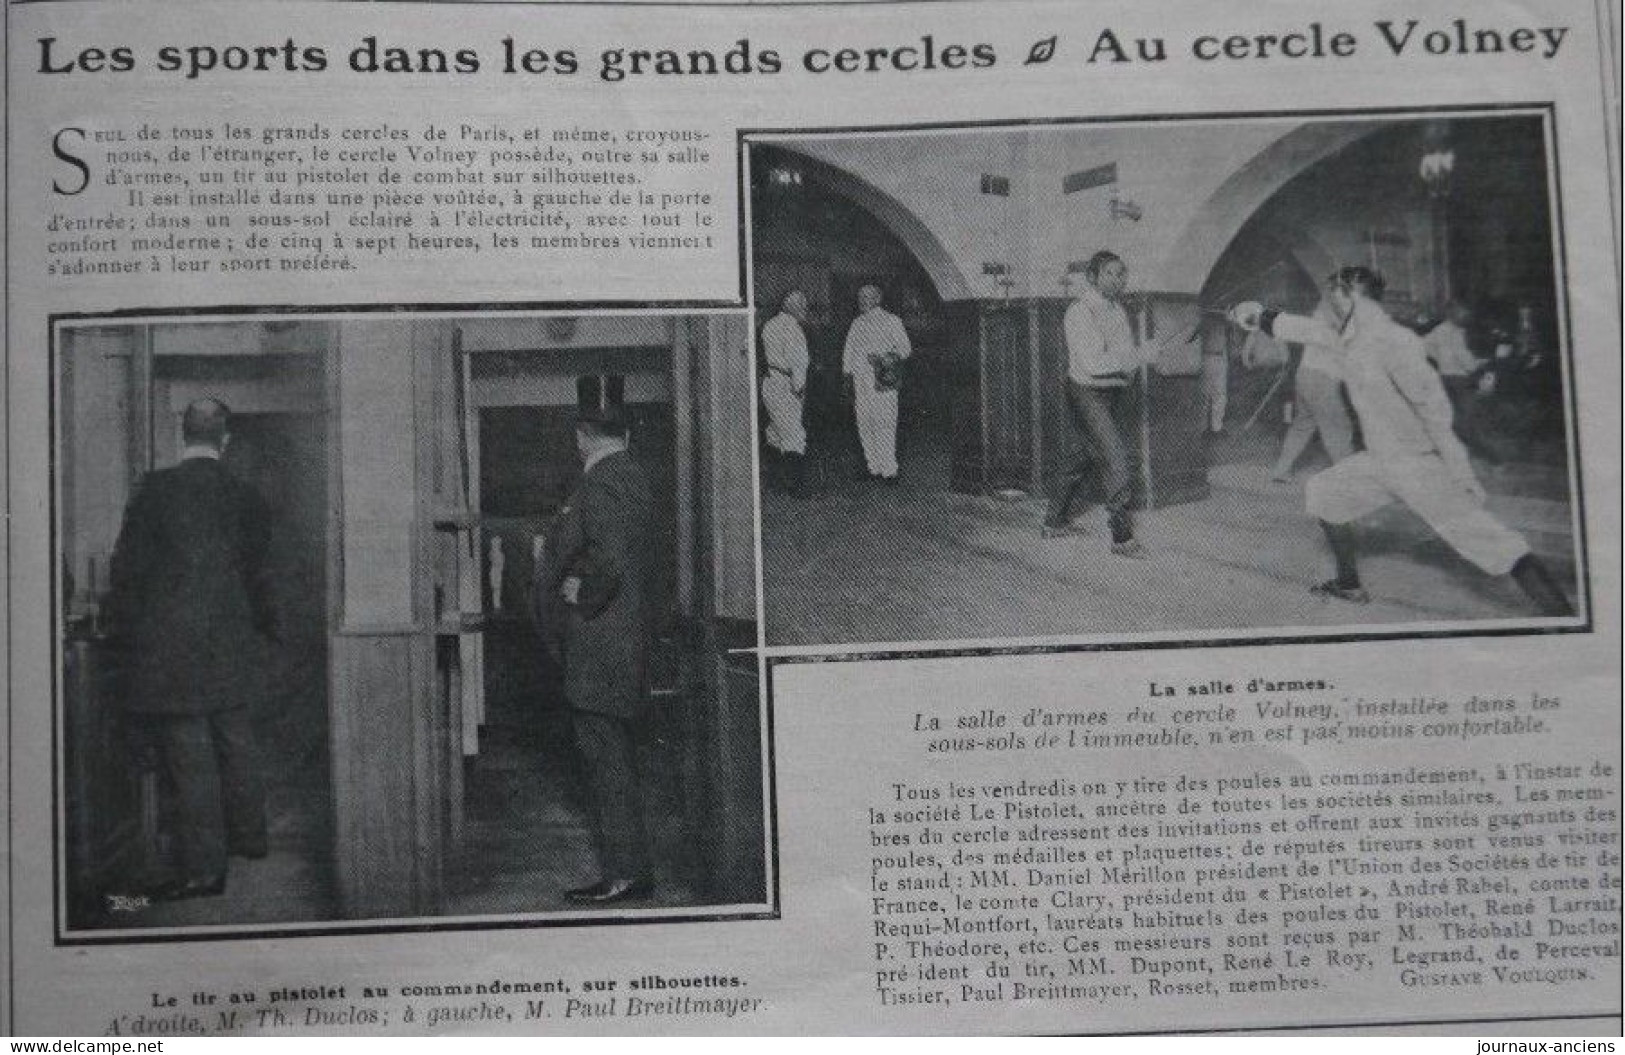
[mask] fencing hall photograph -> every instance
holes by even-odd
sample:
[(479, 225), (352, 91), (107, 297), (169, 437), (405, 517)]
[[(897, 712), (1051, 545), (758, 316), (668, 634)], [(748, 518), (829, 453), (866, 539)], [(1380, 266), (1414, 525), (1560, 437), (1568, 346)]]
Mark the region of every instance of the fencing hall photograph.
[(995, 125), (866, 131), (767, 131), (744, 135), (757, 363), (764, 640), (773, 647), (930, 644), (1214, 640), (1570, 629), (1585, 626), (1587, 593), (1574, 432), (1559, 197), (1549, 109), (1522, 109)]
[(706, 313), (309, 316), (58, 321), (55, 331), (55, 529), (58, 557), (58, 937), (67, 942), (388, 926), (529, 925), (759, 917), (774, 912), (764, 706), (755, 654), (757, 610), (749, 325), (740, 311)]

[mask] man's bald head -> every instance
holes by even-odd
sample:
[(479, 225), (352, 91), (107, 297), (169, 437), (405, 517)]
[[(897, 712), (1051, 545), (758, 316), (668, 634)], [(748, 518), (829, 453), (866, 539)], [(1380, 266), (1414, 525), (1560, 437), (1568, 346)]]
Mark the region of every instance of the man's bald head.
[(218, 450), (222, 450), (229, 434), (231, 412), (228, 406), (220, 400), (212, 398), (203, 398), (191, 402), (184, 410), (182, 420), (182, 435), (184, 444), (196, 446), (208, 446)]

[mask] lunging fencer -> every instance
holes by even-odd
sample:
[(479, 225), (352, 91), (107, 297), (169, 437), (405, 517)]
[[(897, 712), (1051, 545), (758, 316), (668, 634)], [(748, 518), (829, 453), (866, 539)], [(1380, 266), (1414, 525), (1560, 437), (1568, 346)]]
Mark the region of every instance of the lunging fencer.
[(882, 307), (882, 293), (878, 286), (864, 285), (858, 292), (859, 315), (853, 320), (845, 340), (842, 372), (848, 377), (865, 467), (857, 478), (895, 484), (898, 478), (897, 435), (901, 365), (911, 355), (911, 342), (900, 319)]
[(804, 422), (804, 407), (809, 365), (809, 353), (804, 330), (808, 313), (808, 303), (804, 292), (792, 291), (783, 298), (780, 312), (764, 324), (760, 332), (764, 369), (761, 385), (762, 401), (768, 420), (765, 430), (765, 441), (779, 461), (785, 490), (797, 497), (807, 496), (806, 467), (807, 435)]
[(1385, 280), (1370, 268), (1355, 266), (1340, 269), (1327, 280), (1327, 299), (1337, 325), (1273, 310), (1251, 301), (1234, 306), (1230, 318), (1246, 330), (1260, 329), (1281, 340), (1330, 349), (1340, 353), (1346, 390), (1361, 429), (1366, 448), (1310, 478), (1307, 488), (1307, 510), (1320, 521), (1335, 560), (1335, 577), (1312, 587), (1315, 594), (1360, 603), (1370, 600), (1359, 575), (1352, 523), (1396, 501), (1403, 502), (1464, 557), (1491, 575), (1510, 575), (1546, 616), (1574, 614), (1565, 592), (1522, 537), (1484, 510), (1485, 493), (1453, 428), (1451, 404), (1435, 370), (1428, 363), (1420, 337), (1391, 318), (1381, 304)]
[(1125, 262), (1110, 250), (1095, 252), (1085, 266), (1086, 285), (1066, 312), (1063, 324), (1068, 356), (1066, 399), (1075, 450), (1052, 485), (1042, 533), (1046, 539), (1075, 531), (1072, 521), (1074, 499), (1092, 474), (1097, 476), (1108, 516), (1112, 554), (1142, 559), (1146, 552), (1136, 537), (1130, 507), (1135, 491), (1127, 436), (1139, 374), (1149, 360), (1137, 341), (1121, 299), (1127, 287), (1128, 271)]

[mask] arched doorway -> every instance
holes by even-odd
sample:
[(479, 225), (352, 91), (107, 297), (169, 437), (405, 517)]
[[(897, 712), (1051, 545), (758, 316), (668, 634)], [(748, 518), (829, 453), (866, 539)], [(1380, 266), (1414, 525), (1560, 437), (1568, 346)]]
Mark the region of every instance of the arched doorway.
[[(1533, 318), (1536, 342), (1547, 349), (1558, 346), (1557, 297), (1543, 119), (1537, 115), (1491, 115), (1456, 119), (1367, 122), (1335, 149), (1295, 173), (1258, 204), (1218, 256), (1202, 284), (1203, 303), (1223, 306), (1247, 298), (1305, 313), (1315, 308), (1323, 278), (1338, 265), (1361, 264), (1381, 272), (1387, 281), (1386, 308), (1397, 318), (1424, 334), (1441, 319), (1451, 299), (1472, 310), (1469, 344), (1486, 357), (1517, 328), (1520, 306)], [(1233, 371), (1230, 391), (1234, 425), (1254, 424), (1214, 451), (1217, 462), (1260, 461), (1266, 456), (1256, 448), (1265, 436), (1273, 447), (1290, 415), (1291, 385), (1276, 383), (1292, 362), (1269, 364), (1253, 375)], [(1567, 473), (1562, 411), (1555, 370), (1548, 391), (1501, 424), (1518, 432), (1515, 441), (1484, 437), (1492, 460), (1515, 461), (1529, 457)], [(1443, 136), (1455, 163), (1447, 184), (1430, 186), (1419, 176), (1419, 160)]]
[(806, 294), (810, 305), (806, 333), (811, 361), (805, 414), (815, 477), (827, 484), (846, 477), (860, 464), (850, 407), (843, 398), (841, 360), (846, 333), (857, 313), (857, 290), (865, 284), (878, 285), (885, 295), (885, 306), (903, 320), (914, 350), (901, 396), (899, 447), (915, 468), (946, 487), (946, 445), (951, 417), (946, 345), (950, 311), (938, 283), (962, 284), (938, 240), (907, 210), (854, 176), (796, 151), (759, 144), (752, 148), (751, 190), (754, 236), (752, 280), (758, 327), (776, 312), (785, 295), (795, 289)]

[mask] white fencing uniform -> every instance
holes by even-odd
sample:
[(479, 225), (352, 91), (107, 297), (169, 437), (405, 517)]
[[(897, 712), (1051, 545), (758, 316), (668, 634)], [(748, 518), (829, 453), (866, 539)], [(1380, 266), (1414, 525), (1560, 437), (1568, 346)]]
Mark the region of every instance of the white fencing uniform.
[(1209, 420), (1209, 432), (1223, 432), (1228, 408), (1229, 366), (1228, 348), (1221, 344), (1217, 349), (1211, 350), (1204, 347), (1201, 362), (1202, 391), (1207, 404)]
[[(1282, 441), (1282, 448), (1271, 474), (1278, 479), (1289, 478), (1294, 465), (1317, 435), (1332, 463), (1341, 461), (1354, 454), (1354, 422), (1343, 397), (1341, 346), (1308, 344), (1302, 346), (1302, 354), (1294, 380), (1292, 420)], [(1313, 317), (1335, 331), (1337, 324), (1329, 304), (1323, 298)], [(1256, 330), (1248, 339), (1250, 348), (1255, 338), (1268, 336)], [(1272, 339), (1271, 344), (1281, 349), (1285, 363), (1286, 349)]]
[(760, 335), (766, 369), (761, 382), (762, 401), (768, 417), (765, 433), (767, 444), (784, 453), (805, 454), (807, 443), (803, 415), (809, 356), (806, 339), (799, 321), (789, 313), (781, 312), (763, 325)]
[(1467, 377), (1477, 369), (1479, 362), (1468, 346), (1466, 332), (1453, 321), (1447, 319), (1438, 324), (1424, 339), (1424, 347), (1427, 358), (1434, 364), (1442, 376), (1452, 378)]
[(907, 359), (911, 353), (911, 343), (900, 318), (880, 307), (875, 307), (855, 318), (846, 337), (843, 359), (843, 372), (853, 378), (855, 417), (868, 471), (883, 478), (895, 478), (899, 470), (896, 453), (898, 410), (898, 393), (896, 389), (883, 390), (877, 385), (876, 364), (884, 358)]
[(1394, 321), (1374, 302), (1359, 300), (1341, 333), (1317, 320), (1282, 314), (1270, 326), (1277, 339), (1341, 351), (1344, 383), (1360, 424), (1366, 449), (1311, 477), (1307, 489), (1307, 511), (1331, 524), (1346, 524), (1398, 500), (1405, 503), (1463, 556), (1491, 575), (1506, 574), (1530, 550), (1527, 541), (1489, 514), (1474, 491), (1468, 456), (1451, 429), (1451, 403), (1437, 374), (1426, 360), (1421, 339)]

